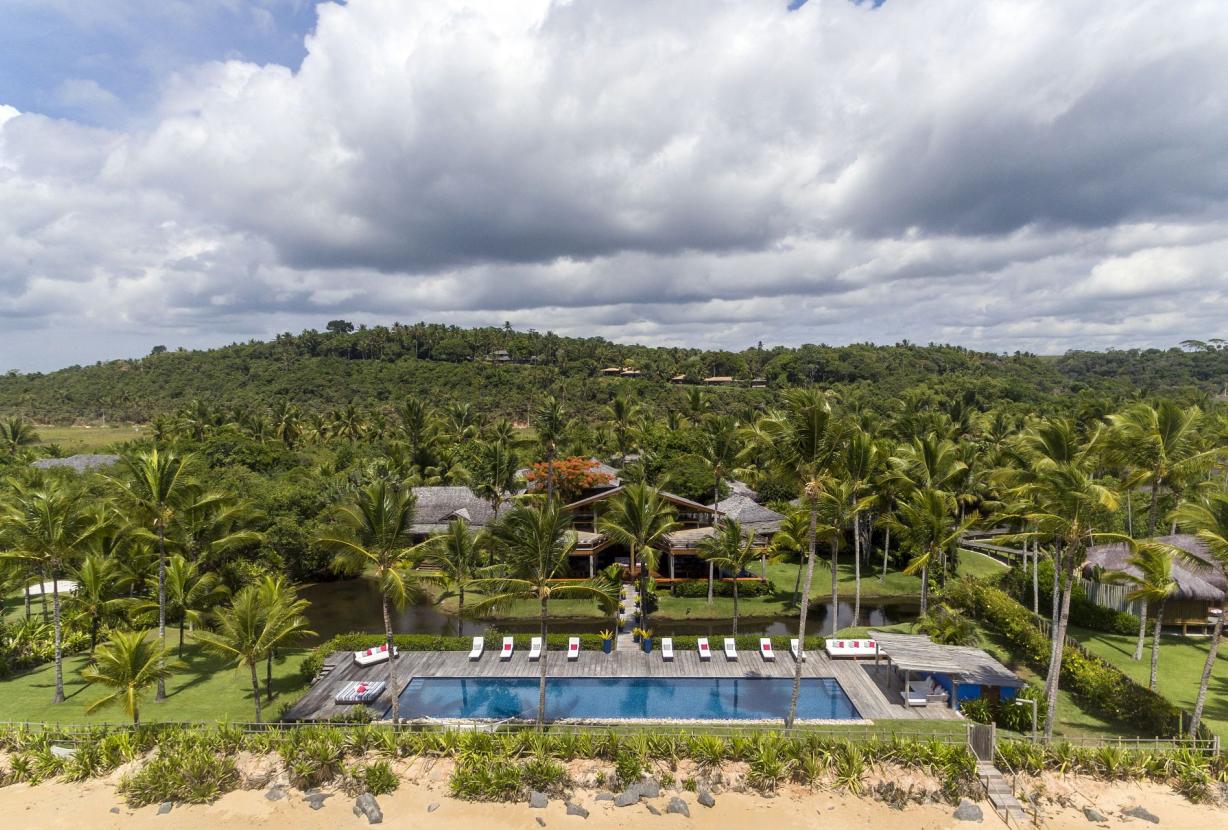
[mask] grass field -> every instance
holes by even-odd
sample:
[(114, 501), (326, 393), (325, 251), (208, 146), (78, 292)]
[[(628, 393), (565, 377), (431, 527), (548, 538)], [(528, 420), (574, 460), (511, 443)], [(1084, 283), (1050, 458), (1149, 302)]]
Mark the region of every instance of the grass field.
[[(168, 699), (161, 703), (154, 703), (152, 689), (141, 709), (141, 722), (168, 721), (253, 721), (255, 712), (250, 689), (250, 675), (244, 670), (236, 672), (233, 667), (190, 642), (185, 650), (184, 664), (167, 683)], [(30, 672), (0, 682), (0, 721), (68, 723), (128, 723), (127, 717), (119, 707), (107, 707), (91, 715), (86, 714), (85, 705), (107, 694), (102, 688), (91, 688), (78, 675), (86, 660), (86, 656), (78, 655), (64, 661), (66, 702), (56, 705), (51, 704), (54, 690), (54, 665), (49, 663)], [(295, 699), (306, 686), (298, 673), (307, 651), (295, 651), (274, 662), (274, 703), (265, 707), (265, 720), (274, 719), (283, 702)]]
[[(1192, 712), (1209, 646), (1209, 638), (1165, 635), (1161, 642), (1157, 691), (1180, 707)], [(1072, 627), (1069, 634), (1091, 652), (1116, 666), (1141, 685), (1147, 685), (1150, 671), (1150, 634), (1141, 662), (1132, 660), (1135, 637), (1110, 634)], [(1203, 716), (1208, 728), (1223, 738), (1228, 738), (1228, 660), (1227, 649), (1221, 648), (1212, 675)]]
[(147, 428), (130, 425), (117, 425), (113, 426), (40, 426), (35, 429), (42, 445), (58, 444), (67, 454), (91, 453), (110, 448), (118, 444), (140, 438)]
[[(776, 587), (775, 595), (739, 599), (739, 615), (746, 617), (776, 617), (797, 615), (793, 603), (793, 590), (797, 575), (797, 565), (770, 562), (767, 567), (768, 577)], [(890, 570), (880, 582), (877, 570), (862, 569), (862, 602), (916, 599), (920, 592), (920, 578)], [(732, 617), (732, 597), (716, 597), (710, 605), (705, 598), (677, 598), (662, 592), (656, 616), (668, 619), (716, 619)], [(970, 551), (961, 551), (958, 574), (987, 578), (1003, 573), (1007, 568), (992, 558)], [(816, 602), (830, 597), (830, 571), (823, 560), (818, 560), (815, 568), (812, 596)], [(853, 563), (841, 560), (838, 569), (840, 598), (851, 598), (856, 590)], [(756, 564), (750, 571), (758, 576), (761, 569)]]

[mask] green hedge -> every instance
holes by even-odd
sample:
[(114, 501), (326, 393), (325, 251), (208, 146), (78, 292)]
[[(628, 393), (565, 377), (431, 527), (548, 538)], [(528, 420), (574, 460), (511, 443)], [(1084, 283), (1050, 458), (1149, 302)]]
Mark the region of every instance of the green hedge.
[[(673, 583), (670, 590), (675, 597), (686, 598), (707, 598), (708, 584), (706, 579), (698, 579)], [(775, 586), (769, 581), (740, 582), (738, 588), (738, 595), (740, 599), (773, 595), (776, 591)], [(733, 597), (733, 582), (718, 580), (714, 582), (713, 591), (715, 596), (724, 597)]]
[[(310, 680), (321, 670), (325, 657), (337, 651), (357, 651), (384, 645), (385, 635), (365, 633), (349, 633), (336, 636), (313, 649), (301, 666), (301, 675)], [(417, 634), (400, 634), (393, 637), (398, 650), (409, 652), (450, 651), (469, 651), (472, 646), (472, 637), (445, 636)], [(580, 636), (582, 650), (602, 650), (602, 640), (597, 634), (548, 634), (547, 641), (547, 650), (565, 651), (570, 637)], [(529, 649), (533, 634), (504, 635), (488, 632), (484, 637), (487, 651), (501, 648), (503, 636), (513, 636), (516, 649)]]
[[(1068, 647), (1064, 652), (1060, 676), (1061, 687), (1069, 691), (1084, 708), (1096, 714), (1128, 724), (1144, 734), (1165, 737), (1177, 735), (1179, 728), (1180, 710), (1167, 699), (1138, 684), (1110, 663)], [(1034, 670), (1043, 675), (1048, 671), (1049, 639), (1034, 622), (1030, 611), (1003, 591), (969, 578), (950, 583), (944, 592), (944, 601), (958, 608), (1006, 638), (1017, 653)]]
[[(1077, 584), (1071, 598), (1070, 621), (1072, 625), (1115, 634), (1136, 635), (1139, 627), (1138, 616), (1101, 606), (1089, 599), (1082, 587)], [(1020, 566), (1014, 566), (1003, 578), (1003, 585), (1009, 593), (1027, 608), (1031, 608), (1032, 586), (1030, 571), (1026, 573)], [(1046, 560), (1041, 562), (1038, 575), (1040, 613), (1051, 617), (1053, 574), (1052, 562)]]

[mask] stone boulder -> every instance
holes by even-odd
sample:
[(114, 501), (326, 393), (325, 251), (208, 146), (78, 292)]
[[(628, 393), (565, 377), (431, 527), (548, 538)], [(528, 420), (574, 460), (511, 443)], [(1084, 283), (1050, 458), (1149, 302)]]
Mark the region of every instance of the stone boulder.
[(683, 799), (677, 796), (672, 796), (668, 802), (665, 811), (668, 814), (679, 814), (689, 818), (690, 814), (688, 805)]
[(954, 814), (954, 818), (961, 821), (968, 821), (979, 822), (983, 821), (983, 812), (981, 807), (968, 799), (962, 799)]
[(384, 816), (374, 796), (369, 793), (365, 792), (359, 795), (356, 799), (353, 811), (356, 816), (365, 816), (370, 824), (381, 824)]

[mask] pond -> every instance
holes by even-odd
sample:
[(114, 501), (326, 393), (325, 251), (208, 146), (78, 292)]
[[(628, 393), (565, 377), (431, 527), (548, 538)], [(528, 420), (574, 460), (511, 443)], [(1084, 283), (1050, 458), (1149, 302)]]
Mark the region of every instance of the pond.
[[(309, 585), (300, 592), (311, 604), (307, 615), (321, 642), (338, 634), (354, 632), (382, 633), (383, 629), (379, 589), (374, 579), (360, 578)], [(457, 635), (458, 617), (430, 604), (419, 604), (392, 611), (395, 632), (440, 635)], [(887, 600), (862, 600), (861, 625), (883, 626), (915, 619), (919, 612), (919, 599), (895, 598)], [(649, 622), (658, 635), (727, 635), (730, 629), (730, 620), (668, 620), (657, 617)], [(772, 636), (782, 636), (796, 632), (796, 617), (740, 617), (738, 634)], [(536, 620), (482, 620), (465, 618), (464, 633), (476, 635), (492, 628), (508, 633), (533, 633), (540, 628)], [(554, 633), (594, 633), (611, 627), (611, 620), (593, 618), (553, 618), (549, 624)], [(808, 629), (811, 634), (825, 634), (830, 628), (831, 603), (828, 599), (814, 602), (808, 615)], [(837, 607), (838, 629), (852, 625), (852, 602), (842, 600)]]

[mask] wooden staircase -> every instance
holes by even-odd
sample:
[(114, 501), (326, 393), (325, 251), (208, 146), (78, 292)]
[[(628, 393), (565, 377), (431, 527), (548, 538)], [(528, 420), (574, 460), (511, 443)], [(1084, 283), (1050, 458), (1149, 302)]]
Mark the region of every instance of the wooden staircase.
[(994, 724), (981, 724), (969, 723), (968, 728), (968, 747), (977, 760), (977, 775), (985, 789), (989, 801), (997, 813), (1009, 827), (1021, 828), (1032, 823), (1032, 819), (1015, 796), (1013, 787), (996, 766), (996, 728)]

